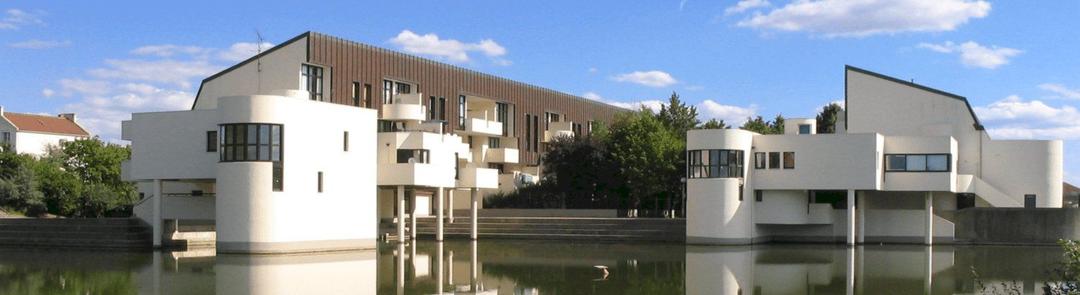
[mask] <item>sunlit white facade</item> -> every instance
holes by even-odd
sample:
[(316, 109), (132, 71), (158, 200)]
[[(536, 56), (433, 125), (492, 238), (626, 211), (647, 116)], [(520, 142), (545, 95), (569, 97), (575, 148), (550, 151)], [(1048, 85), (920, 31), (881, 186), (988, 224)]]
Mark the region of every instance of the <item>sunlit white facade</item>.
[(745, 244), (774, 241), (863, 243), (868, 242), (930, 243), (952, 241), (954, 234), (954, 211), (969, 207), (1062, 207), (1062, 142), (1058, 140), (991, 140), (963, 97), (849, 66), (845, 71), (846, 111), (839, 115), (836, 134), (816, 134), (815, 119), (787, 119), (784, 134), (764, 135), (737, 129), (693, 130), (688, 133), (687, 238), (689, 243), (716, 244)]

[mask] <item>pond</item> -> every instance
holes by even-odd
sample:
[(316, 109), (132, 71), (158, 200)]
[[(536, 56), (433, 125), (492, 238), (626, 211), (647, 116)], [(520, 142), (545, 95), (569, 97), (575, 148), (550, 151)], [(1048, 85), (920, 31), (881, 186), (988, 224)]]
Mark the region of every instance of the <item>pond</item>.
[(870, 245), (851, 248), (835, 245), (805, 244), (784, 244), (731, 247), (686, 246), (677, 244), (626, 244), (555, 241), (502, 241), (482, 240), (478, 242), (458, 241), (408, 243), (380, 243), (378, 251), (346, 252), (297, 255), (216, 255), (211, 251), (145, 253), (54, 250), (0, 249), (0, 294), (434, 294), (438, 293), (485, 294), (924, 294), (984, 293), (988, 294), (1043, 293), (1046, 285), (1058, 281), (1057, 269), (1063, 257), (1059, 247)]

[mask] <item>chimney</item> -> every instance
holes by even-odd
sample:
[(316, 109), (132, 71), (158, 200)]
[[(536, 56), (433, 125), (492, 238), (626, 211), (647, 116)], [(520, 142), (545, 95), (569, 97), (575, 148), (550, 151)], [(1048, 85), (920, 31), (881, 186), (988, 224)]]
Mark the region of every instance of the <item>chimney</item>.
[(4, 108), (1, 104), (0, 106), (0, 116), (3, 116), (4, 114)]
[(76, 114), (74, 113), (62, 113), (57, 116), (68, 120), (74, 122), (76, 121)]

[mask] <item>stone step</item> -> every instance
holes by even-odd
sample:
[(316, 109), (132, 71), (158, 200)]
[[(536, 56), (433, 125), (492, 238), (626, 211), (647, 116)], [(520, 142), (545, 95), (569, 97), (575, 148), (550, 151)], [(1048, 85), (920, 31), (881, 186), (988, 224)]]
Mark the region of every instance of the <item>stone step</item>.
[(98, 225), (94, 224), (90, 225), (64, 224), (27, 224), (23, 225), (0, 225), (0, 230), (38, 232), (81, 232), (112, 233), (137, 232), (149, 229), (149, 226), (135, 225)]
[(138, 240), (95, 240), (79, 239), (47, 238), (19, 237), (21, 238), (0, 238), (0, 245), (5, 246), (33, 247), (50, 248), (66, 248), (89, 249), (148, 249), (152, 248), (152, 243), (150, 239)]
[(147, 249), (152, 248), (152, 229), (137, 219), (125, 218), (95, 218), (45, 219), (23, 218), (21, 219), (0, 219), (0, 245), (8, 246), (60, 248), (99, 249)]
[(120, 232), (88, 232), (66, 231), (23, 231), (11, 230), (0, 228), (0, 238), (43, 238), (47, 239), (56, 238), (76, 239), (97, 240), (143, 240), (148, 239), (152, 236), (152, 232), (148, 230)]
[(92, 225), (117, 225), (121, 226), (130, 225), (140, 225), (143, 223), (137, 219), (131, 218), (0, 218), (0, 226), (15, 225), (81, 225), (85, 226)]

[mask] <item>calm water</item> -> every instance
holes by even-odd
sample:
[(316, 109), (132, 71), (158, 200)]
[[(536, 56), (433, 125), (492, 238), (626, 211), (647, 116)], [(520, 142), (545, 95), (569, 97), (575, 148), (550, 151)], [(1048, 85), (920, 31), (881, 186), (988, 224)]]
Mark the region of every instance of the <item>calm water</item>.
[[(774, 245), (747, 247), (707, 247), (648, 244), (609, 244), (537, 241), (421, 242), (414, 244), (381, 243), (378, 251), (309, 255), (265, 256), (213, 255), (209, 252), (139, 253), (53, 251), (0, 248), (0, 294), (421, 294), (446, 293), (487, 294), (841, 294), (955, 294), (991, 294), (1042, 293), (1046, 281), (1056, 281), (1055, 269), (1061, 261), (1061, 251), (1056, 247), (865, 246), (852, 249), (828, 245)], [(607, 275), (598, 266), (607, 267)]]

